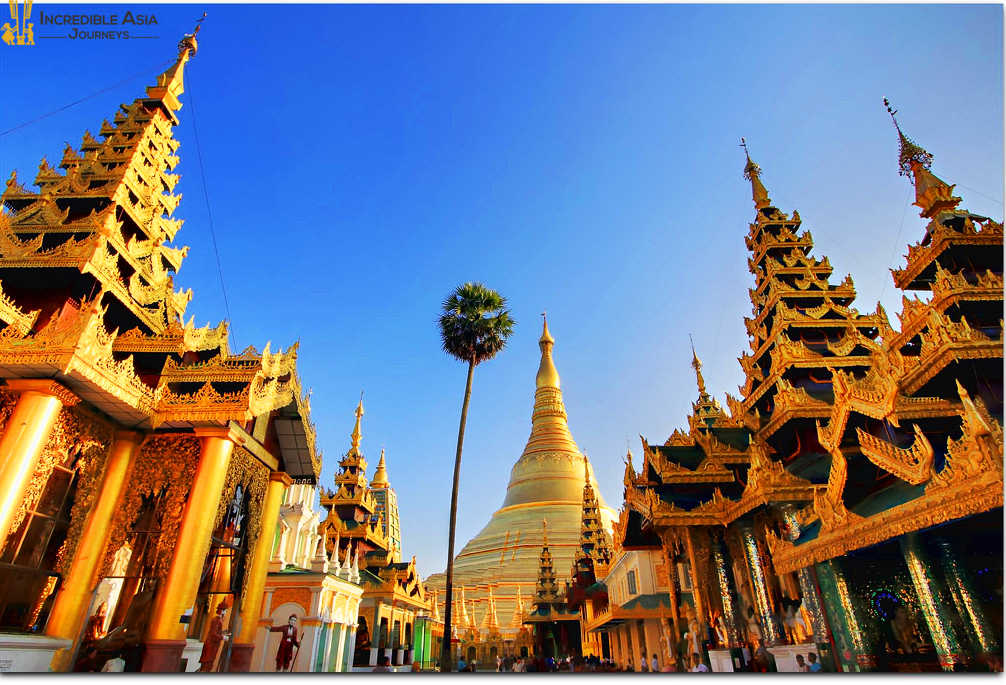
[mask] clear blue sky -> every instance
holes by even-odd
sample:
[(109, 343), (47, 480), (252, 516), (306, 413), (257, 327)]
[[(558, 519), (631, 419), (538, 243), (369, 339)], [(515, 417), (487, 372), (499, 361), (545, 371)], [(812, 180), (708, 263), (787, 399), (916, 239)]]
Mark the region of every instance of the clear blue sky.
[[(798, 209), (816, 241), (815, 255), (829, 255), (837, 279), (853, 274), (860, 311), (873, 311), (880, 296), (895, 325), (901, 305), (888, 271), (924, 233), (908, 180), (897, 175), (897, 137), (881, 100), (890, 97), (906, 133), (935, 155), (934, 172), (953, 183), (970, 211), (1003, 217), (1003, 9), (1001, 5), (417, 6), (143, 5), (159, 24), (134, 30), (157, 40), (38, 40), (35, 47), (0, 46), (1, 132), (172, 59), (178, 39), (207, 11), (180, 112), (181, 243), (192, 247), (175, 284), (195, 291), (188, 311), (200, 325), (226, 318), (194, 137), (196, 131), (233, 322), (233, 347), (300, 344), (300, 374), (309, 387), (325, 459), (322, 483), (331, 486), (338, 456), (346, 451), (360, 389), (366, 389), (363, 447), (374, 467), (383, 444), (401, 508), (404, 554), (417, 554), (423, 576), (444, 569), (450, 481), (466, 368), (441, 353), (435, 320), (441, 299), (464, 280), (479, 280), (507, 295), (518, 325), (508, 350), (476, 371), (463, 463), (458, 546), (474, 536), (501, 503), (509, 473), (529, 434), (542, 308), (547, 308), (572, 434), (592, 460), (606, 501), (618, 509), (627, 435), (639, 460), (638, 433), (660, 443), (684, 421), (695, 392), (687, 337), (692, 332), (710, 391), (737, 394), (751, 284), (743, 238), (754, 215), (739, 138), (745, 136), (773, 199), (784, 212)], [(154, 80), (152, 72), (0, 138), (0, 174), (17, 168), (29, 182), (43, 153), (58, 161), (64, 140), (75, 144)], [(51, 5), (35, 2), (35, 10), (121, 14), (140, 5)], [(36, 25), (36, 37), (59, 33)]]

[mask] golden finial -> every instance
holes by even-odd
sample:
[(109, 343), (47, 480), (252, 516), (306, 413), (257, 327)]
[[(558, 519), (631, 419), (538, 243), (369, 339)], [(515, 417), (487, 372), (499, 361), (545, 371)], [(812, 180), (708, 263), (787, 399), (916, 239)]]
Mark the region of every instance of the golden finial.
[(584, 454), (584, 462), (585, 484), (589, 485), (590, 481), (589, 472), (589, 465), (588, 460), (586, 454)]
[(202, 23), (207, 15), (204, 11), (201, 18), (197, 20), (195, 28), (191, 34), (185, 34), (178, 44), (179, 59), (186, 53), (190, 53), (186, 56), (190, 57), (196, 53), (197, 47), (196, 36), (200, 31)]
[(899, 155), (899, 171), (900, 175), (908, 176), (914, 184), (913, 164), (918, 164), (929, 170), (934, 157), (924, 149), (905, 136), (900, 127), (895, 116), (899, 110), (894, 110), (885, 96), (883, 102), (892, 119), (898, 133), (900, 146)]
[(536, 376), (536, 389), (547, 387), (560, 389), (560, 378), (552, 360), (551, 351), (554, 344), (554, 340), (550, 334), (547, 325), (547, 320), (545, 312), (543, 310), (543, 333), (539, 340), (539, 345), (541, 352), (541, 360), (539, 369)]
[(543, 546), (547, 546), (548, 545), (547, 534), (547, 523), (545, 518), (543, 518)]
[(741, 147), (744, 149), (747, 162), (746, 163), (743, 174), (745, 179), (751, 182), (752, 188), (752, 196), (756, 209), (760, 210), (770, 206), (771, 202), (766, 189), (760, 180), (761, 170), (760, 166), (751, 160), (746, 144), (746, 140), (742, 137)]
[(691, 334), (689, 334), (689, 337), (693, 354), (693, 359), (691, 365), (695, 371), (700, 394), (704, 394), (706, 390), (703, 377), (701, 373), (702, 363), (700, 359), (697, 356)]
[(361, 429), (361, 421), (364, 411), (362, 403), (363, 397), (363, 391), (361, 391), (360, 400), (355, 411), (356, 421), (351, 437), (351, 451), (359, 452), (359, 447), (362, 436)]

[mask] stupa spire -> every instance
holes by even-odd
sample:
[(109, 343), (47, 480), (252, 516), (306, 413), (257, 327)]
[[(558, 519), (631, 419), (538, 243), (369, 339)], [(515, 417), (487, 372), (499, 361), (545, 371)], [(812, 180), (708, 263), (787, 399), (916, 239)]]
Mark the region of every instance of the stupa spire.
[(161, 101), (172, 117), (182, 106), (178, 98), (184, 91), (183, 77), (185, 64), (197, 52), (197, 44), (196, 37), (207, 14), (203, 12), (203, 15), (197, 22), (193, 32), (184, 36), (178, 44), (178, 55), (176, 60), (167, 70), (157, 77), (156, 85), (146, 87), (146, 93), (149, 99)]
[(382, 447), (380, 459), (370, 484), (371, 488), (389, 487), (385, 461), (385, 451)]
[(512, 627), (519, 628), (523, 623), (524, 605), (519, 584), (518, 583), (514, 614), (512, 618), (510, 626)]
[(771, 206), (771, 200), (766, 189), (760, 180), (761, 168), (751, 159), (747, 148), (745, 139), (742, 136), (741, 145), (744, 149), (747, 161), (744, 170), (744, 177), (751, 182), (752, 188), (752, 198), (756, 209), (761, 210)]
[(541, 360), (538, 372), (536, 376), (536, 385), (537, 389), (548, 388), (560, 389), (560, 380), (559, 375), (553, 363), (551, 351), (554, 344), (554, 340), (550, 334), (547, 325), (546, 313), (543, 311), (543, 332), (539, 340), (539, 345), (541, 352)]
[(355, 412), (356, 419), (353, 431), (351, 435), (351, 452), (359, 453), (359, 448), (362, 437), (361, 426), (362, 418), (364, 414), (364, 410), (362, 402), (364, 393), (361, 391), (360, 400), (356, 409)]
[(930, 170), (933, 159), (933, 155), (907, 137), (902, 131), (895, 116), (898, 110), (894, 110), (885, 96), (884, 103), (899, 135), (899, 174), (908, 177), (915, 187), (916, 200), (913, 204), (921, 208), (921, 217), (931, 218), (941, 210), (952, 209), (960, 203), (961, 198), (953, 196), (954, 185), (948, 184), (934, 175)]
[(705, 394), (706, 390), (704, 379), (701, 373), (702, 363), (700, 359), (697, 356), (691, 334), (689, 334), (689, 337), (693, 354), (693, 359), (691, 365), (695, 372), (700, 395)]

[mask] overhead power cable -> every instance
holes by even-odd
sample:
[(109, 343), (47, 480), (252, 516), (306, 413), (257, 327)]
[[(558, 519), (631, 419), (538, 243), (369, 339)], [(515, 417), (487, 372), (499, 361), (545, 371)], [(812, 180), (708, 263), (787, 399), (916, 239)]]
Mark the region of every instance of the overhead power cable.
[(66, 110), (74, 106), (129, 82), (137, 78), (153, 71), (160, 70), (174, 62), (174, 59), (151, 67), (128, 78), (68, 104), (64, 106), (18, 125), (0, 133), (1, 137), (44, 119), (48, 117)]
[(237, 338), (232, 316), (230, 311), (215, 232), (202, 159), (198, 133), (194, 102), (193, 81), (190, 68), (188, 75), (187, 83), (189, 96), (189, 104), (191, 108), (191, 116), (201, 179), (203, 188), (208, 220), (223, 298), (230, 329), (230, 338), (235, 341), (235, 349)]

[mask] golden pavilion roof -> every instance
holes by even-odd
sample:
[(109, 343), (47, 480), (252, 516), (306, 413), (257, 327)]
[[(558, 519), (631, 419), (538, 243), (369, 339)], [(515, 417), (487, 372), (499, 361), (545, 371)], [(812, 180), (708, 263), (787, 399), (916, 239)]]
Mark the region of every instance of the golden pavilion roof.
[[(276, 455), (256, 454), (270, 464), (282, 458), (285, 470), (294, 477), (316, 479), (321, 465), (308, 400), (296, 372), (297, 346), (272, 353), (268, 347), (260, 354), (252, 346), (236, 356), (230, 350), (226, 323), (199, 328), (183, 319), (193, 291), (175, 289), (174, 278), (189, 248), (171, 246), (183, 222), (172, 216), (182, 199), (176, 193), (179, 142), (172, 136), (184, 87), (185, 66), (195, 53), (198, 29), (181, 40), (177, 57), (142, 97), (121, 106), (111, 122), (104, 121), (97, 137), (86, 131), (78, 151), (68, 144), (55, 167), (43, 158), (35, 180), (38, 192), (27, 189), (13, 172), (2, 191), (0, 224), (0, 378), (53, 378), (120, 424), (140, 429), (183, 429), (274, 420), (279, 448)], [(37, 283), (46, 283), (46, 306), (38, 306)]]

